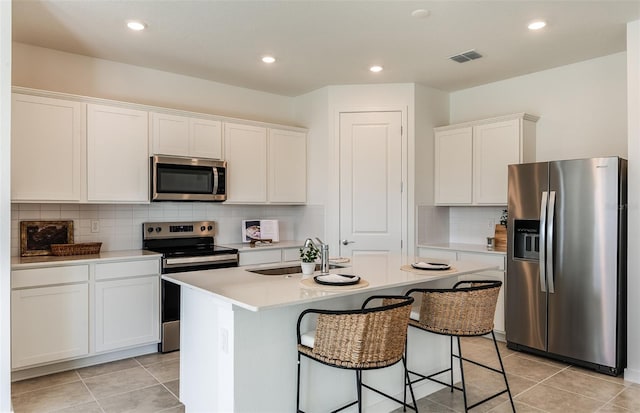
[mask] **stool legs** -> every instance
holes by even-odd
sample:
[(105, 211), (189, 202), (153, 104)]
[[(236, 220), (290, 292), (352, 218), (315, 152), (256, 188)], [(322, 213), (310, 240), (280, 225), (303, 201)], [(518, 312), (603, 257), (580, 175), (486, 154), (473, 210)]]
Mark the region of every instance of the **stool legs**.
[[(427, 376), (416, 372), (407, 370), (407, 382), (412, 384), (427, 379), (445, 386), (449, 387), (452, 393), (454, 389), (462, 391), (465, 410), (467, 412), (471, 409), (504, 393), (508, 394), (513, 413), (516, 413), (515, 407), (506, 375), (504, 367), (495, 336), (494, 332), (491, 332), (493, 343), (500, 365), (500, 370), (463, 357), (460, 336), (450, 336), (450, 359), (449, 368), (431, 374)], [(502, 375), (505, 383), (505, 389), (469, 406), (466, 392), (467, 388), (465, 380), (464, 368), (463, 363), (465, 361), (490, 370)], [(459, 359), (461, 378), (461, 387), (455, 387), (453, 376), (454, 362), (454, 358)], [(442, 381), (434, 377), (439, 375), (448, 372), (450, 373), (450, 380), (448, 384), (445, 379)], [(455, 355), (453, 341), (454, 337), (456, 338), (459, 353)], [(412, 381), (408, 373), (415, 374), (419, 378)], [(405, 401), (406, 399), (406, 387), (405, 389)], [(412, 397), (413, 395), (413, 390), (411, 387)]]
[(358, 409), (358, 413), (362, 413), (362, 371), (360, 370), (356, 370), (357, 391)]
[(301, 364), (300, 353), (298, 353), (297, 360), (297, 385), (296, 406), (296, 413), (300, 413), (301, 412), (300, 407), (300, 376)]
[(468, 406), (466, 390), (466, 386), (464, 376), (464, 372), (462, 350), (461, 341), (459, 336), (457, 336), (458, 353), (461, 375), (462, 388), (463, 396), (465, 411), (466, 413), (468, 410)]
[(450, 384), (451, 382), (450, 390), (452, 394), (454, 390), (453, 367), (454, 360), (453, 343), (453, 336), (450, 336)]
[(506, 375), (506, 373), (501, 357), (498, 347), (494, 332), (493, 331), (491, 332), (495, 350), (496, 348), (496, 353), (498, 356), (498, 358), (500, 366), (503, 376), (507, 391), (513, 412), (515, 413), (516, 411), (514, 403)]

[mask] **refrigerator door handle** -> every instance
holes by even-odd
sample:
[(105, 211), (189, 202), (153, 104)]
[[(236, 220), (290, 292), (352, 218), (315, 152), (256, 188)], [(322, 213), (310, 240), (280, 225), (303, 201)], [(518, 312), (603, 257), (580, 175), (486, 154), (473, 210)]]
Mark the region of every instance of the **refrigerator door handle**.
[(549, 207), (547, 225), (547, 240), (545, 257), (546, 261), (548, 285), (549, 293), (554, 293), (554, 280), (553, 257), (554, 223), (556, 196), (556, 191), (550, 191), (549, 196)]
[(546, 284), (545, 280), (546, 266), (546, 249), (545, 251), (547, 212), (548, 192), (543, 190), (540, 208), (539, 240), (540, 249), (539, 254), (539, 273), (540, 287), (542, 292), (546, 292)]

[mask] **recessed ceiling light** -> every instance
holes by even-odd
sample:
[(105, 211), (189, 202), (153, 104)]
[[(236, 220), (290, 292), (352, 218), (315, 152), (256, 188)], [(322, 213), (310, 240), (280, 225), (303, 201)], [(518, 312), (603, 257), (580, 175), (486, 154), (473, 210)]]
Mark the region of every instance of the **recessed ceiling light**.
[(546, 26), (546, 22), (545, 21), (537, 20), (539, 21), (535, 21), (531, 22), (528, 26), (528, 29), (533, 30), (538, 30), (543, 28)]
[(375, 73), (380, 72), (384, 69), (380, 66), (376, 65), (372, 66), (371, 66), (369, 70)]
[(415, 9), (411, 14), (412, 17), (419, 18), (426, 18), (430, 15), (430, 11), (425, 9)]
[(127, 22), (127, 27), (132, 30), (137, 31), (141, 31), (145, 29), (146, 29), (147, 25), (144, 23), (140, 21), (134, 20)]
[(265, 56), (261, 58), (264, 63), (274, 63), (276, 59), (274, 57), (270, 56)]

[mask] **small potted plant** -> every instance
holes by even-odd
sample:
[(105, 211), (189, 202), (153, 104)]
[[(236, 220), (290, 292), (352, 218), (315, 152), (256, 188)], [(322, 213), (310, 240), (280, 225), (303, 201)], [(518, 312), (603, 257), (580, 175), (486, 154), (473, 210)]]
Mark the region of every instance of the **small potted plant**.
[(310, 244), (306, 247), (300, 248), (300, 255), (302, 271), (304, 275), (311, 275), (315, 270), (316, 265), (316, 261), (319, 257), (320, 251), (314, 244)]

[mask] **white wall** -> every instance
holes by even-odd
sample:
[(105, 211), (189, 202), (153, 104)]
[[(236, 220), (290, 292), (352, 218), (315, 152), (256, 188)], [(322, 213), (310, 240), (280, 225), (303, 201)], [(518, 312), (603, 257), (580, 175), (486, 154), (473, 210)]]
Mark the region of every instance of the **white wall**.
[(517, 112), (525, 112), (540, 116), (536, 126), (537, 136), (536, 156), (538, 161), (584, 158), (599, 156), (627, 156), (627, 103), (626, 52), (607, 56), (460, 91), (451, 94), (451, 122), (455, 123)]
[(325, 87), (295, 98), (295, 113), (296, 121), (308, 128), (307, 167), (307, 203), (312, 204), (319, 204), (324, 205), (327, 199), (328, 186), (327, 181), (328, 138), (330, 133), (328, 122), (329, 116), (329, 109), (328, 96), (329, 88)]
[(640, 383), (640, 322), (640, 266), (640, 258), (637, 253), (640, 249), (640, 198), (640, 20), (627, 24), (627, 46), (628, 120), (628, 154), (629, 158), (628, 183), (628, 280), (627, 294), (628, 298), (628, 338), (627, 342), (628, 352), (628, 361), (624, 379)]
[(293, 114), (293, 98), (227, 85), (197, 78), (99, 59), (18, 43), (13, 43), (13, 85), (137, 103), (262, 121), (295, 125)]
[(420, 85), (415, 85), (415, 143), (414, 148), (409, 148), (409, 153), (414, 155), (409, 157), (409, 162), (414, 161), (415, 179), (408, 184), (413, 186), (415, 191), (416, 219), (416, 244), (423, 243), (439, 243), (448, 241), (449, 225), (448, 208), (438, 207), (433, 206), (434, 200), (434, 127), (445, 125), (449, 123), (449, 94), (435, 89)]
[(10, 347), (10, 241), (10, 151), (11, 83), (11, 1), (0, 1), (0, 412), (11, 412), (10, 366)]

